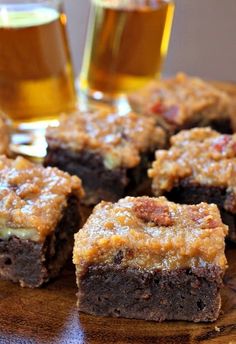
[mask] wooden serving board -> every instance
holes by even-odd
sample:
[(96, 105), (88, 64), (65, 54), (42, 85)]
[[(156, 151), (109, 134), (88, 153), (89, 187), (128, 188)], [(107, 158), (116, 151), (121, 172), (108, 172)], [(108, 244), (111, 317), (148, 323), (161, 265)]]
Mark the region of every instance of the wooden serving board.
[(236, 246), (226, 249), (230, 267), (225, 278), (225, 287), (222, 293), (223, 302), (222, 307), (223, 311), (219, 319), (216, 323), (204, 324), (206, 323), (196, 324), (184, 322), (172, 322), (160, 323), (132, 320), (96, 317), (78, 313), (76, 309), (76, 287), (74, 269), (72, 264), (67, 266), (60, 277), (55, 281), (40, 289), (33, 290), (20, 288), (19, 286), (9, 282), (0, 282), (0, 343), (13, 344), (60, 344), (111, 344), (115, 343), (122, 344), (182, 344), (203, 343), (236, 344)]

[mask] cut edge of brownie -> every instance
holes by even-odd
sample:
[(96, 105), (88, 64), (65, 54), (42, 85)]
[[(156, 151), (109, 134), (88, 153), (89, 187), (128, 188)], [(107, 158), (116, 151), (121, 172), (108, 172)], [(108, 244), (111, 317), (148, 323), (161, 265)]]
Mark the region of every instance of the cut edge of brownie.
[(196, 127), (211, 127), (212, 129), (217, 131), (223, 134), (231, 134), (235, 131), (233, 131), (233, 126), (231, 118), (230, 120), (230, 116), (228, 117), (222, 116), (218, 116), (220, 117), (208, 120), (204, 119), (206, 118), (204, 111), (203, 113), (197, 114), (194, 116), (192, 121), (187, 122), (174, 133), (176, 133), (182, 130), (190, 129)]
[(16, 283), (20, 283), (21, 287), (28, 287), (32, 288), (39, 287), (53, 278), (57, 276), (72, 252), (74, 240), (73, 234), (78, 231), (81, 219), (79, 209), (79, 201), (75, 196), (71, 195), (68, 199), (63, 215), (54, 232), (46, 238), (44, 242), (34, 242), (30, 240), (26, 240), (13, 236), (7, 239), (0, 239), (0, 278), (4, 280), (10, 280)]
[(77, 275), (77, 283), (79, 288), (78, 297), (78, 309), (83, 312), (100, 316), (109, 316), (141, 319), (160, 322), (166, 320), (181, 320), (199, 322), (213, 322), (218, 318), (221, 305), (220, 289), (222, 285), (222, 278), (223, 272), (220, 267), (214, 265), (210, 266), (195, 268), (191, 268), (157, 271), (147, 271), (129, 267), (125, 267), (115, 264), (105, 265), (99, 264), (87, 267), (82, 275)]
[(151, 182), (147, 176), (147, 170), (154, 157), (154, 152), (142, 153), (140, 164), (133, 168), (126, 169), (122, 167), (113, 169), (107, 169), (104, 165), (104, 160), (102, 156), (97, 153), (87, 151), (75, 152), (61, 148), (55, 148), (51, 149), (50, 146), (47, 151), (47, 155), (44, 162), (44, 166), (54, 166), (71, 174), (79, 176), (82, 181), (86, 196), (82, 199), (82, 203), (89, 205), (96, 204), (103, 200), (114, 202), (128, 194), (139, 195), (146, 193), (151, 194)]
[[(212, 203), (216, 204), (219, 209), (221, 214), (222, 220), (225, 224), (229, 226), (229, 232), (227, 238), (236, 243), (236, 212), (233, 212), (233, 208), (235, 207), (236, 199), (232, 195), (228, 193), (226, 188), (222, 187), (205, 185), (202, 185), (189, 181), (187, 177), (186, 179), (180, 180), (177, 185), (172, 188), (169, 192), (165, 192), (164, 195), (171, 201), (182, 204), (197, 204), (201, 202)], [(232, 212), (228, 210), (231, 208)], [(228, 209), (226, 209), (226, 204), (227, 206)]]
[(208, 111), (207, 110), (202, 112), (193, 114), (192, 118), (191, 118), (181, 125), (175, 125), (170, 123), (166, 120), (162, 118), (159, 118), (157, 122), (168, 134), (169, 132), (169, 136), (174, 135), (178, 133), (182, 130), (186, 130), (198, 127), (204, 128), (205, 127), (211, 127), (212, 129), (217, 131), (223, 134), (231, 134), (234, 132), (232, 118), (231, 120), (230, 116), (226, 117), (227, 116), (223, 113), (221, 117), (219, 114), (219, 118), (214, 118), (208, 119), (207, 116)]

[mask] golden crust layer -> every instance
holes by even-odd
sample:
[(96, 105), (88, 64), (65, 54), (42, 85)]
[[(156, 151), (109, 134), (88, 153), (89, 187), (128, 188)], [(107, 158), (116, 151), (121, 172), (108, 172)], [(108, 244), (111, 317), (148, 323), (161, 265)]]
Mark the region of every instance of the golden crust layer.
[(208, 186), (225, 187), (229, 193), (236, 194), (236, 134), (232, 135), (223, 135), (209, 128), (196, 128), (188, 131), (182, 131), (171, 138), (171, 148), (168, 150), (158, 150), (156, 153), (156, 158), (151, 168), (148, 172), (149, 177), (153, 179), (152, 183), (154, 194), (158, 196), (162, 195), (164, 192), (169, 191), (182, 179), (188, 178), (188, 182)]
[(0, 192), (0, 227), (5, 228), (31, 230), (37, 230), (38, 234), (38, 240), (43, 241), (46, 236), (55, 230), (55, 227), (61, 218), (64, 207), (66, 207), (68, 196), (72, 194), (78, 197), (83, 196), (83, 192), (80, 179), (63, 172), (55, 168), (45, 168), (39, 165), (34, 164), (19, 156), (16, 160), (11, 160), (1, 155), (0, 160), (0, 181), (1, 185)]
[(122, 251), (123, 257), (121, 264), (125, 266), (146, 269), (169, 269), (204, 266), (208, 264), (214, 264), (225, 270), (227, 263), (224, 253), (225, 246), (224, 239), (229, 228), (222, 223), (219, 211), (216, 205), (203, 203), (196, 205), (181, 205), (169, 202), (163, 197), (158, 198), (140, 197), (136, 198), (127, 197), (114, 204), (103, 202), (96, 206), (93, 212), (82, 229), (75, 236), (75, 241), (73, 261), (77, 266), (78, 271), (82, 274), (86, 266), (93, 264), (110, 264), (115, 263), (115, 257)]
[(165, 140), (165, 136), (163, 130), (157, 127), (153, 119), (140, 116), (134, 113), (129, 113), (125, 115), (120, 115), (112, 112), (106, 109), (92, 110), (89, 112), (78, 112), (67, 116), (63, 116), (60, 121), (59, 127), (55, 128), (49, 128), (47, 132), (47, 139), (49, 146), (53, 148), (58, 147), (77, 151), (88, 150), (99, 153), (104, 156), (104, 161), (107, 168), (123, 167), (132, 168), (139, 164), (141, 153), (150, 150), (163, 147)]
[(232, 107), (231, 100), (227, 93), (218, 89), (211, 84), (195, 77), (190, 77), (182, 73), (178, 73), (175, 77), (169, 79), (152, 82), (145, 88), (131, 95), (129, 99), (132, 106), (135, 110), (145, 114), (154, 116), (159, 124), (169, 130), (173, 127), (179, 127), (183, 126), (194, 119), (197, 120), (200, 115), (202, 120), (208, 121), (210, 120), (227, 118), (231, 117)]

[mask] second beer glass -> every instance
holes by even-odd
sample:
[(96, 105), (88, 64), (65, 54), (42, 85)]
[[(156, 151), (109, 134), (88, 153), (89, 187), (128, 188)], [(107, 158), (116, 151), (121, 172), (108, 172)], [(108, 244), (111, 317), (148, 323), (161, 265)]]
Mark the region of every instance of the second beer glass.
[(86, 48), (80, 82), (80, 86), (84, 90), (91, 96), (106, 98), (106, 96), (116, 96), (139, 88), (152, 79), (159, 76), (161, 71), (163, 61), (167, 53), (174, 11), (174, 1), (164, 0), (91, 0), (91, 11)]

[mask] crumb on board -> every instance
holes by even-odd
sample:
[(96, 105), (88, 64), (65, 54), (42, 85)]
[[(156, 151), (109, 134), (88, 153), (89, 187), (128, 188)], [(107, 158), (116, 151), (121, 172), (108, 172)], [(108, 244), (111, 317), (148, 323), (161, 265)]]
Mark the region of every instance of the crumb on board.
[(215, 331), (220, 332), (220, 328), (217, 326), (215, 326)]

